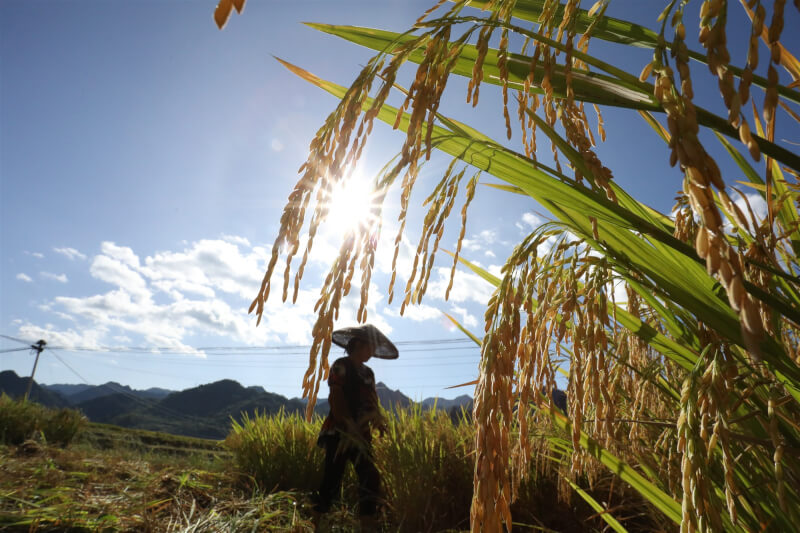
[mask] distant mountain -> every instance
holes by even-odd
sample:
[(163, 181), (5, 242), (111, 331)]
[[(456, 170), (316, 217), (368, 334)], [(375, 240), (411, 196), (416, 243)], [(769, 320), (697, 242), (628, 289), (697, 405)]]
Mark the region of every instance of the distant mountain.
[(108, 423), (113, 423), (116, 418), (141, 408), (145, 407), (149, 407), (155, 403), (153, 400), (141, 399), (125, 393), (116, 393), (90, 399), (75, 406), (79, 409), (93, 422)]
[(128, 386), (120, 384), (116, 382), (108, 382), (100, 385), (77, 384), (79, 385), (68, 384), (41, 385), (41, 387), (51, 391), (57, 392), (62, 396), (72, 405), (77, 406), (93, 400), (117, 394), (128, 395), (144, 399), (151, 399), (156, 400), (164, 398), (175, 391), (155, 387), (144, 390), (135, 390)]
[[(473, 399), (467, 395), (462, 395), (453, 400), (445, 400), (445, 405), (437, 404), (437, 408), (441, 408), (447, 411), (451, 419), (456, 422), (463, 418), (471, 420), (474, 403)], [(566, 392), (557, 388), (553, 388), (551, 392), (552, 401), (554, 406), (566, 413), (568, 405)], [(421, 403), (432, 403), (434, 399), (426, 399)]]
[[(0, 392), (3, 392), (12, 398), (23, 398), (28, 385), (29, 378), (19, 376), (13, 371), (9, 370), (0, 372)], [(40, 386), (34, 381), (30, 393), (29, 399), (36, 402), (49, 407), (60, 408), (70, 404), (57, 392), (48, 390)]]
[(74, 405), (78, 405), (88, 401), (116, 394), (124, 394), (135, 395), (133, 390), (128, 386), (122, 385), (116, 382), (108, 382), (98, 386), (92, 386), (80, 392), (68, 396), (68, 400)]
[(94, 386), (86, 384), (40, 384), (41, 387), (58, 393), (64, 397), (67, 398), (72, 395), (82, 392)]
[(134, 393), (144, 398), (161, 399), (176, 391), (172, 390), (155, 387), (153, 387), (143, 390), (134, 390)]
[[(289, 413), (304, 413), (308, 400), (295, 398), (291, 399), (267, 391), (261, 386), (244, 387), (235, 380), (226, 379), (179, 391), (155, 388), (139, 391), (113, 381), (98, 386), (61, 384), (40, 386), (34, 382), (31, 398), (51, 407), (71, 406), (79, 409), (92, 421), (122, 426), (216, 439), (222, 439), (230, 432), (231, 420), (241, 421), (244, 415), (252, 416), (256, 411), (272, 415), (282, 409)], [(398, 390), (393, 390), (380, 381), (376, 386), (381, 406), (391, 410), (412, 406), (416, 403)], [(21, 378), (12, 371), (0, 372), (0, 390), (16, 398), (24, 394), (28, 378)], [(435, 402), (438, 408), (448, 410), (455, 419), (461, 416), (461, 405), (468, 405), (471, 412), (471, 397), (464, 395), (452, 400), (425, 399), (421, 404), (424, 409), (431, 408)], [(329, 406), (326, 398), (320, 398), (315, 406), (315, 412), (322, 416), (328, 415)]]
[(239, 403), (253, 397), (259, 393), (250, 391), (234, 380), (226, 379), (199, 386), (170, 394), (160, 402), (161, 406), (182, 414), (195, 416), (215, 413), (231, 404)]
[(152, 418), (163, 418), (172, 414), (174, 418), (183, 418), (185, 422), (194, 423), (191, 427), (184, 428), (188, 435), (209, 438), (224, 438), (230, 430), (231, 420), (241, 421), (245, 415), (252, 417), (256, 411), (272, 415), (283, 409), (288, 413), (303, 412), (306, 404), (298, 400), (290, 400), (280, 395), (264, 391), (261, 387), (246, 388), (235, 381), (227, 379), (173, 393), (142, 412)]
[(390, 410), (395, 410), (399, 408), (405, 408), (410, 406), (413, 402), (413, 401), (398, 390), (389, 389), (387, 385), (382, 382), (378, 382), (376, 385), (376, 389), (381, 406), (385, 409)]
[(454, 407), (461, 407), (471, 403), (473, 399), (468, 395), (462, 395), (453, 399), (431, 398), (427, 398), (421, 402), (423, 407), (427, 409), (431, 408), (435, 405), (437, 409), (448, 410)]

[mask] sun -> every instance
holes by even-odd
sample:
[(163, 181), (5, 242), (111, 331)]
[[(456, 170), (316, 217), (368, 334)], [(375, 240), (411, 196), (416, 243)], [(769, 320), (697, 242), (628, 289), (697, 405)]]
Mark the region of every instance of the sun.
[(328, 214), (323, 224), (328, 231), (342, 235), (367, 229), (375, 216), (374, 208), (378, 207), (371, 182), (359, 172), (353, 172), (350, 176), (343, 179), (340, 185), (334, 187), (328, 199)]

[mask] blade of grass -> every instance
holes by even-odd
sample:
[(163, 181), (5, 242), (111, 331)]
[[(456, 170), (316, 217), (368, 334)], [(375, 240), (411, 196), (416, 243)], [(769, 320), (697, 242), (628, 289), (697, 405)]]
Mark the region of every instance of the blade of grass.
[(567, 477), (566, 480), (572, 489), (597, 512), (600, 517), (615, 531), (618, 533), (627, 533), (627, 530), (598, 502), (589, 494), (569, 479)]

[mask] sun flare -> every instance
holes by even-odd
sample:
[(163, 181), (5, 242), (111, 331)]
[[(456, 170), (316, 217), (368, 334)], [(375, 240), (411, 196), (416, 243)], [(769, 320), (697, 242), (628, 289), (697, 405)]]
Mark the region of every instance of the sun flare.
[(375, 205), (375, 199), (371, 182), (359, 173), (355, 172), (332, 191), (328, 200), (328, 214), (324, 223), (325, 227), (330, 231), (341, 235), (357, 230), (361, 227), (367, 227), (373, 214), (372, 210)]

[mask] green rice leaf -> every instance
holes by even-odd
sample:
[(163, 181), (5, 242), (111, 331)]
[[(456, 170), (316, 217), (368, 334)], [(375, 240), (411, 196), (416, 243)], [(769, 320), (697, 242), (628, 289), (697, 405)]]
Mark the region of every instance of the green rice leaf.
[[(603, 447), (600, 443), (588, 436), (585, 432), (581, 431), (579, 441), (581, 448), (601, 462), (613, 473), (629, 484), (646, 499), (663, 513), (668, 518), (677, 524), (681, 524), (681, 505), (653, 483), (649, 481), (625, 462), (614, 455)], [(549, 415), (552, 422), (559, 428), (568, 433), (572, 432), (572, 424), (566, 417), (546, 407), (539, 407), (540, 411)]]
[(619, 533), (627, 533), (627, 530), (598, 502), (589, 494), (569, 479), (567, 477), (566, 480), (573, 490), (592, 507), (605, 522), (615, 531)]

